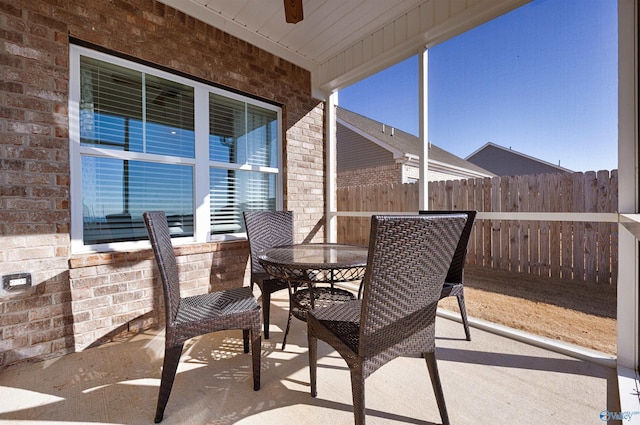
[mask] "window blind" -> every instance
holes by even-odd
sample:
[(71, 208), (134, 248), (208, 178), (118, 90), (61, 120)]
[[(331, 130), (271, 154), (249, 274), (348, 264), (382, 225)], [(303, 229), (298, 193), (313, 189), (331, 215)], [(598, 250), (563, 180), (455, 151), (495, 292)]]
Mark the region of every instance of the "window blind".
[[(242, 211), (275, 209), (280, 191), (277, 187), (279, 181), (280, 111), (278, 107), (150, 67), (73, 45), (70, 51), (72, 66), (80, 66), (71, 76), (71, 95), (70, 102), (79, 104), (77, 117), (70, 116), (71, 128), (77, 122), (77, 131), (70, 131), (70, 143), (77, 146), (72, 150), (72, 204), (82, 206), (81, 218), (78, 207), (72, 208), (72, 236), (75, 247), (102, 250), (101, 245), (147, 239), (141, 215), (145, 210), (162, 210), (166, 212), (172, 236), (187, 236), (199, 241), (210, 235), (240, 234), (245, 232)], [(196, 114), (207, 112), (209, 128), (194, 127)], [(197, 157), (196, 144), (206, 144), (207, 161)], [(194, 222), (196, 207), (209, 210), (198, 224)], [(207, 192), (211, 195), (206, 206), (202, 206), (202, 196), (195, 196)], [(197, 228), (208, 228), (208, 232), (193, 232)]]

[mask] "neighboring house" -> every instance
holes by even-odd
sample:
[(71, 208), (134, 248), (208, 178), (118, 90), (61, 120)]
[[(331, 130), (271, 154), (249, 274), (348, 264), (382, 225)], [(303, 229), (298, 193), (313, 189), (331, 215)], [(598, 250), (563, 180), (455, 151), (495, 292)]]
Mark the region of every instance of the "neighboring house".
[(542, 174), (572, 172), (574, 171), (553, 164), (501, 146), (489, 142), (466, 158), (467, 161), (489, 170), (499, 176), (505, 176), (535, 174)]
[[(419, 164), (421, 148), (419, 138), (415, 136), (348, 110), (337, 107), (337, 187), (378, 183), (409, 183), (419, 181)], [(448, 152), (433, 144), (429, 144), (428, 181), (454, 180), (483, 177), (494, 177), (493, 173)]]

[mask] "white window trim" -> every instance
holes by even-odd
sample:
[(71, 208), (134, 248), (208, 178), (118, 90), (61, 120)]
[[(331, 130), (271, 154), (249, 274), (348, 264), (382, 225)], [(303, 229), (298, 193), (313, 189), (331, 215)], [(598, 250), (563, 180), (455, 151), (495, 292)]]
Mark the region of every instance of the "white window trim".
[[(175, 246), (193, 243), (218, 242), (246, 238), (246, 233), (220, 234), (210, 235), (210, 215), (209, 172), (210, 167), (232, 170), (242, 170), (264, 172), (276, 175), (276, 209), (283, 209), (283, 165), (282, 108), (267, 102), (232, 92), (169, 72), (81, 46), (71, 44), (69, 54), (70, 74), (69, 103), (70, 183), (71, 217), (71, 254), (147, 249), (150, 245), (148, 240), (89, 245), (83, 244), (82, 189), (82, 156), (93, 155), (123, 159), (151, 161), (184, 165), (191, 165), (195, 168), (194, 177), (194, 235), (190, 237), (181, 237), (172, 239)], [(80, 56), (86, 56), (132, 69), (190, 86), (194, 88), (194, 108), (195, 158), (186, 158), (134, 152), (124, 152), (80, 145), (79, 114), (80, 88)], [(232, 164), (213, 161), (209, 161), (209, 93), (216, 94), (277, 112), (277, 135), (278, 167), (255, 166), (247, 164)]]

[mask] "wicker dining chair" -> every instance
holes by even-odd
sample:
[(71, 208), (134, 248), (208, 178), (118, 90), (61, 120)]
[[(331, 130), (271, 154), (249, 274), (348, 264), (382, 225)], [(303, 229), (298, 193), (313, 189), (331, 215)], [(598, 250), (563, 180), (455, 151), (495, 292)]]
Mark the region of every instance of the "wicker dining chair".
[(467, 221), (463, 230), (446, 277), (443, 286), (440, 298), (441, 299), (451, 296), (456, 296), (467, 341), (471, 340), (464, 295), (464, 269), (466, 258), (468, 244), (475, 219), (477, 211), (473, 210), (464, 211), (442, 210), (421, 210), (418, 214), (429, 215), (458, 214), (462, 213), (467, 215)]
[(251, 343), (253, 374), (253, 388), (257, 391), (260, 387), (261, 320), (260, 307), (249, 287), (241, 287), (204, 294), (181, 298), (180, 293), (178, 269), (165, 213), (161, 211), (143, 212), (143, 217), (145, 222), (163, 286), (166, 327), (164, 360), (156, 412), (154, 422), (159, 423), (163, 418), (164, 412), (172, 387), (184, 344), (190, 338), (218, 331), (239, 329), (243, 331), (244, 352), (249, 353), (249, 336)]
[(282, 245), (289, 245), (294, 243), (294, 217), (292, 211), (245, 211), (243, 215), (250, 249), (251, 273), (251, 289), (256, 283), (262, 292), (262, 303), (264, 334), (265, 339), (269, 338), (270, 313), (271, 293), (290, 288), (286, 281), (273, 277), (266, 272), (258, 260), (257, 253), (261, 250)]
[(386, 363), (399, 356), (422, 353), (426, 361), (443, 423), (448, 425), (449, 421), (435, 356), (435, 321), (437, 305), (445, 276), (466, 220), (466, 215), (430, 216), (415, 215), (411, 216), (373, 216), (363, 297), (359, 300), (313, 310), (307, 315), (311, 394), (316, 397), (317, 353), (318, 339), (328, 342), (345, 360), (350, 370), (355, 421), (356, 425), (365, 425), (365, 379)]

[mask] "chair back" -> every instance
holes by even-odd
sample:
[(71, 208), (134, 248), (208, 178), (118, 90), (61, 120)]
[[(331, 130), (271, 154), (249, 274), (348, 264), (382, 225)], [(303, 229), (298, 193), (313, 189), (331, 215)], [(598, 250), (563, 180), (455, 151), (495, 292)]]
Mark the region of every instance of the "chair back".
[(164, 293), (166, 326), (170, 326), (175, 320), (179, 309), (180, 301), (179, 273), (171, 240), (170, 233), (166, 216), (163, 211), (148, 211), (143, 213), (143, 216), (160, 275)]
[(360, 328), (360, 355), (368, 359), (382, 353), (386, 361), (403, 354), (432, 351), (435, 345), (435, 315), (443, 282), (466, 220), (465, 214), (434, 216), (419, 215), (411, 216), (372, 216), (371, 232), (367, 268), (365, 279)]
[(453, 256), (451, 264), (445, 279), (445, 283), (462, 283), (463, 281), (464, 267), (466, 259), (468, 245), (472, 229), (477, 211), (473, 210), (462, 211), (444, 210), (428, 210), (430, 211), (421, 210), (418, 214), (425, 215), (439, 215), (466, 214), (467, 220)]
[(261, 250), (282, 245), (289, 245), (294, 243), (294, 228), (293, 221), (294, 219), (292, 211), (245, 211), (243, 213), (250, 250), (251, 264), (251, 274), (266, 273), (264, 269), (258, 260), (257, 253)]

